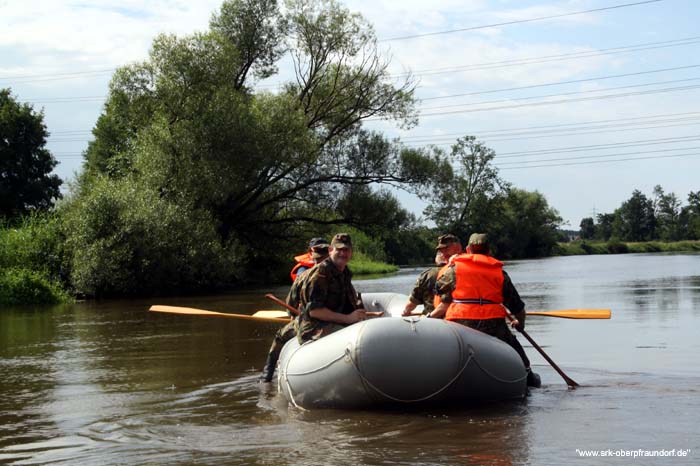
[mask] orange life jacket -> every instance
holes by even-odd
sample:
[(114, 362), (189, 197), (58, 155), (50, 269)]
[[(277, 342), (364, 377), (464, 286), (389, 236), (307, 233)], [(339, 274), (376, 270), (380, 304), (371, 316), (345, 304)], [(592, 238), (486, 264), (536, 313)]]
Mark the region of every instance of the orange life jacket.
[(453, 300), (448, 309), (445, 316), (446, 320), (466, 319), (473, 320), (479, 320), (497, 318), (505, 318), (506, 310), (502, 304), (503, 300), (502, 292), (504, 279), (502, 268), (503, 263), (489, 256), (480, 254), (465, 254), (453, 257), (451, 261), (455, 266), (456, 285), (452, 295)]
[(292, 281), (296, 280), (298, 274), (298, 270), (303, 267), (307, 268), (311, 268), (316, 264), (309, 252), (299, 255), (295, 256), (294, 258), (297, 262), (297, 263), (290, 272), (290, 274)]

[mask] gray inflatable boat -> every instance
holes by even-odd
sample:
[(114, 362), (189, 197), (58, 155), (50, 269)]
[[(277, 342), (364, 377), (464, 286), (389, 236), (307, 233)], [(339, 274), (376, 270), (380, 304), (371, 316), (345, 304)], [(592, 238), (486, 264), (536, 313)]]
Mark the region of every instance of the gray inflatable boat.
[(506, 343), (482, 333), (448, 321), (415, 317), (399, 317), (408, 296), (394, 293), (368, 293), (362, 295), (366, 310), (383, 310), (388, 318), (376, 318), (357, 323), (316, 341), (300, 345), (296, 339), (289, 341), (282, 350), (278, 370), (278, 385), (280, 393), (293, 405), (304, 408), (369, 408), (374, 406), (435, 404), (468, 405), (500, 400), (523, 398), (526, 394), (526, 371), (518, 354)]

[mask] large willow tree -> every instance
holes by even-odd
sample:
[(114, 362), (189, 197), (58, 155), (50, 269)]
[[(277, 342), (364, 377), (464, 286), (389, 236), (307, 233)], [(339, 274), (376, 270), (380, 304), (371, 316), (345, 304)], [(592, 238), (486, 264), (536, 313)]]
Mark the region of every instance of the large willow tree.
[[(207, 221), (220, 244), (208, 254), (220, 256), (222, 246), (242, 275), (256, 263), (272, 258), (270, 244), (283, 249), (287, 240), (299, 240), (312, 225), (352, 222), (339, 201), (352, 185), (397, 184), (406, 187), (425, 181), (438, 162), (417, 150), (408, 150), (362, 128), (362, 122), (370, 117), (394, 120), (401, 127), (415, 124), (415, 103), (411, 78), (397, 82), (388, 75), (388, 60), (379, 53), (374, 29), (359, 15), (351, 13), (333, 1), (290, 0), (282, 11), (274, 0), (235, 0), (226, 2), (212, 18), (208, 31), (185, 37), (162, 35), (154, 40), (148, 60), (118, 69), (113, 78), (105, 108), (93, 131), (95, 138), (86, 152), (85, 170), (76, 194), (79, 199), (120, 184), (133, 185), (133, 190), (119, 188), (120, 196), (137, 191), (153, 192), (159, 202), (178, 206), (167, 211), (196, 220), (207, 245), (212, 234), (200, 224)], [(100, 244), (106, 238), (87, 232), (78, 213), (74, 215), (73, 247), (77, 251)], [(141, 258), (122, 265), (138, 271), (146, 261), (152, 267), (157, 258), (129, 246), (119, 257)], [(116, 227), (133, 222), (128, 199), (110, 221)], [(286, 80), (277, 72), (280, 60), (293, 70), (293, 76)], [(103, 285), (91, 280), (90, 292), (109, 286), (105, 279)], [(143, 194), (131, 204), (148, 207)], [(84, 269), (84, 258), (74, 262), (74, 270)], [(73, 277), (90, 276), (96, 266)], [(181, 237), (172, 248), (183, 247)], [(150, 213), (139, 218), (155, 219)], [(120, 242), (111, 235), (109, 243)], [(75, 202), (86, 207), (90, 202)], [(160, 245), (156, 254), (164, 254)], [(162, 227), (149, 230), (163, 232)]]

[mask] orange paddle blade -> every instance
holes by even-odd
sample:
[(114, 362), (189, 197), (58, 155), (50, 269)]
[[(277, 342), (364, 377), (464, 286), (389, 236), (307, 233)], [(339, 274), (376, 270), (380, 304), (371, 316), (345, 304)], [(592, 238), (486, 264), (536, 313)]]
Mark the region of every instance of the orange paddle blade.
[(532, 315), (576, 319), (611, 319), (611, 309), (569, 309), (567, 310), (535, 311), (525, 313), (529, 316)]
[(152, 305), (149, 310), (155, 312), (170, 313), (175, 314), (220, 317), (227, 317), (248, 320), (252, 320), (283, 323), (289, 322), (286, 312), (280, 311), (258, 311), (253, 315), (226, 313), (205, 310), (193, 308), (161, 305)]

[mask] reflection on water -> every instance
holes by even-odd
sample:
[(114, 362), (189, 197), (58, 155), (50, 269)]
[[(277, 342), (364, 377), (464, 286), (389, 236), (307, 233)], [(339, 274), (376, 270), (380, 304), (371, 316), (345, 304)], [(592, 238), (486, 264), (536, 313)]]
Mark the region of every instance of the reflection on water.
[[(188, 317), (145, 312), (151, 301), (112, 301), (80, 304), (54, 309), (4, 309), (0, 311), (0, 464), (601, 464), (582, 457), (575, 450), (691, 449), (689, 457), (655, 458), (652, 463), (610, 457), (604, 464), (699, 464), (700, 441), (694, 429), (699, 412), (700, 369), (695, 356), (700, 352), (697, 330), (700, 317), (700, 254), (597, 256), (515, 261), (506, 266), (529, 309), (613, 308), (613, 319), (608, 321), (528, 318), (528, 332), (569, 375), (584, 386), (574, 391), (568, 390), (558, 375), (527, 345), (526, 348), (543, 380), (543, 389), (534, 390), (526, 401), (461, 410), (450, 407), (429, 410), (337, 411), (338, 410), (300, 411), (288, 407), (274, 386), (257, 384), (257, 376), (276, 326), (232, 319)], [(161, 303), (251, 314), (256, 309), (273, 308), (263, 293), (271, 291), (282, 297), (286, 287), (258, 290), (233, 295), (160, 300)], [(420, 270), (407, 270), (378, 280), (358, 280), (356, 284), (360, 292), (393, 291), (407, 293)]]

